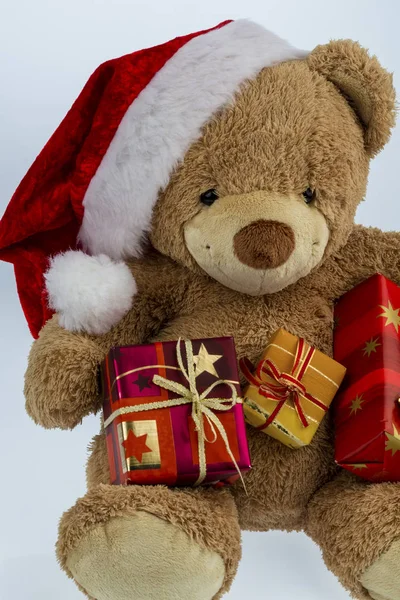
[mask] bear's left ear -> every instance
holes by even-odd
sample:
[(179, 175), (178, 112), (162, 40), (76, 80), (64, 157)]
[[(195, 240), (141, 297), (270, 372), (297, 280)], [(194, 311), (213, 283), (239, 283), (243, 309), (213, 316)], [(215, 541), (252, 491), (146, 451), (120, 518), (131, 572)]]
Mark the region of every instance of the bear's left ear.
[(356, 42), (349, 40), (337, 40), (324, 45), (317, 46), (310, 54), (307, 59), (310, 69), (316, 71), (328, 79), (341, 91), (357, 114), (364, 128), (365, 146), (366, 150), (371, 157), (377, 154), (389, 140), (391, 129), (395, 123), (395, 93), (392, 80), (392, 75), (383, 68), (375, 56), (370, 57), (367, 51)]

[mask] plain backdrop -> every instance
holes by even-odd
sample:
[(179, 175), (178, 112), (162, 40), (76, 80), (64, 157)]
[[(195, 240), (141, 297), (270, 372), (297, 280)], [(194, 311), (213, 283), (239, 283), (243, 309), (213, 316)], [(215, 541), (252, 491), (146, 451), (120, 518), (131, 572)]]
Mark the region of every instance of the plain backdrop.
[[(143, 1), (126, 0), (1, 0), (0, 45), (0, 214), (29, 166), (65, 114), (93, 70), (104, 60), (163, 42), (173, 37), (215, 25), (224, 19), (247, 17), (259, 22), (299, 47), (310, 49), (333, 38), (352, 38), (369, 48), (395, 76), (395, 82), (400, 89), (400, 38), (398, 32), (400, 5), (396, 0), (336, 0), (332, 2), (313, 0), (150, 0)], [(59, 515), (85, 493), (84, 469), (89, 439), (98, 431), (98, 417), (88, 418), (72, 432), (46, 431), (34, 425), (25, 413), (22, 387), (27, 355), (32, 341), (17, 299), (12, 266), (0, 262), (0, 483), (0, 600), (77, 600), (84, 597), (58, 568), (53, 552)], [(272, 532), (263, 534), (243, 534), (243, 558), (236, 581), (227, 597), (231, 600), (250, 599), (343, 600), (350, 597), (324, 565), (319, 550), (304, 534)], [(368, 193), (357, 214), (358, 222), (387, 229), (400, 229), (398, 186), (400, 131), (398, 126), (386, 150), (372, 163)]]

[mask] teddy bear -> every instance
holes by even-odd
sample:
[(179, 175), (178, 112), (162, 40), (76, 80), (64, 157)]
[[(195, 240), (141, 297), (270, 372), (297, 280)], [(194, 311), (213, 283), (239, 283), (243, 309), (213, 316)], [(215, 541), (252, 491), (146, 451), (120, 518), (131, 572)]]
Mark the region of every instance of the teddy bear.
[[(332, 356), (333, 308), (336, 299), (376, 271), (400, 283), (400, 234), (353, 224), (356, 208), (365, 195), (370, 160), (386, 145), (394, 122), (395, 98), (391, 75), (357, 43), (349, 40), (332, 41), (309, 52), (298, 50), (255, 23), (238, 20), (106, 63), (97, 70), (17, 191), (2, 221), (0, 257), (14, 263), (21, 301), (34, 337), (25, 379), (26, 409), (35, 422), (47, 428), (73, 429), (88, 414), (102, 410), (97, 368), (111, 347), (170, 340), (234, 336), (238, 356), (257, 362), (271, 335), (281, 326), (327, 354)], [(320, 546), (325, 563), (355, 599), (400, 600), (400, 483), (370, 483), (335, 465), (333, 422), (329, 410), (310, 445), (294, 450), (248, 425), (248, 439), (253, 467), (242, 486), (173, 488), (159, 485), (111, 486), (103, 424), (91, 444), (87, 468), (87, 493), (61, 517), (57, 547), (58, 563), (91, 600), (217, 599), (229, 590), (241, 557), (241, 531), (303, 531)]]

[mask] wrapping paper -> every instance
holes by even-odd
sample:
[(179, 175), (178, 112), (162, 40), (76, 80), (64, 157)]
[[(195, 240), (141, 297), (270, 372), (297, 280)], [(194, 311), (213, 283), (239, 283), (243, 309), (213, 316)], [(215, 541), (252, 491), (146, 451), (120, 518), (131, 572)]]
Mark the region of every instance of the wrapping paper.
[[(334, 360), (283, 329), (279, 329), (273, 336), (265, 350), (255, 371), (258, 375), (259, 382), (250, 382), (244, 393), (245, 402), (244, 406), (246, 419), (250, 424), (292, 448), (298, 448), (310, 443), (320, 423), (339, 388), (345, 373), (345, 368)], [(246, 371), (246, 364), (241, 360), (242, 370)]]
[[(180, 394), (156, 384), (153, 380), (155, 376), (186, 388), (190, 387), (178, 361), (178, 352), (182, 357), (182, 365), (187, 372), (188, 353), (184, 342), (169, 341), (139, 346), (116, 347), (111, 350), (102, 366), (104, 401), (103, 409), (111, 479), (112, 484), (140, 484), (193, 485), (199, 481), (200, 467), (198, 433), (193, 415), (193, 406), (190, 402), (176, 406), (147, 409), (149, 405), (175, 400), (179, 402)], [(204, 415), (199, 420), (204, 425), (206, 474), (202, 483), (232, 483), (239, 478), (237, 468), (243, 473), (251, 468), (247, 441), (234, 342), (231, 337), (191, 340), (195, 385), (198, 395), (204, 394), (210, 386), (214, 386), (205, 397), (217, 397), (227, 403), (223, 411), (212, 411), (211, 419)], [(235, 405), (228, 409), (234, 391), (239, 399)], [(215, 421), (216, 416), (227, 438), (225, 442)], [(138, 412), (130, 412), (131, 408), (140, 406), (144, 408)]]
[(366, 479), (373, 481), (400, 481), (400, 406), (398, 400), (400, 396), (400, 288), (382, 275), (377, 274), (363, 282), (343, 296), (335, 305), (334, 357), (347, 367), (347, 373), (342, 390), (335, 401), (335, 456), (337, 463), (346, 469)]

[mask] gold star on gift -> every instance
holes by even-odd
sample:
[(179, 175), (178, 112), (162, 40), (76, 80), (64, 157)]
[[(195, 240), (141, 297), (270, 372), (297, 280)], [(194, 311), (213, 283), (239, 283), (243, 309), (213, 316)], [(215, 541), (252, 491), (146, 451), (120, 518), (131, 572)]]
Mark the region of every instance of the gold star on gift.
[(362, 470), (367, 468), (367, 464), (359, 463), (355, 463), (357, 464), (349, 464), (348, 466), (352, 467), (355, 470)]
[(377, 347), (382, 345), (378, 342), (378, 338), (373, 339), (372, 337), (371, 340), (367, 341), (364, 347), (364, 352), (363, 354), (368, 356), (369, 357), (373, 352), (376, 353), (377, 349)]
[(385, 433), (387, 439), (386, 440), (385, 451), (392, 451), (392, 456), (394, 456), (398, 450), (399, 452), (400, 450), (400, 435), (396, 428), (394, 424), (393, 425), (393, 430), (394, 430), (393, 434), (386, 432)]
[(223, 355), (215, 355), (209, 354), (204, 344), (202, 343), (198, 354), (194, 356), (195, 371), (196, 377), (197, 377), (204, 372), (207, 372), (217, 377), (219, 376), (213, 364), (218, 361)]
[(386, 318), (385, 326), (388, 326), (392, 324), (395, 328), (397, 333), (399, 328), (400, 322), (400, 318), (399, 314), (400, 308), (394, 309), (390, 301), (388, 301), (388, 305), (387, 307), (380, 305), (384, 312), (377, 316), (380, 317)]
[(364, 401), (362, 394), (361, 395), (357, 395), (355, 399), (353, 399), (353, 400), (350, 407), (350, 415), (355, 414), (360, 410), (362, 409), (362, 404)]

